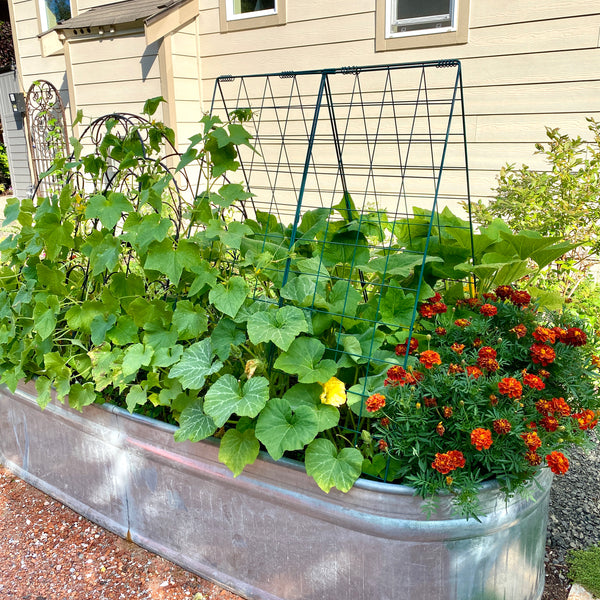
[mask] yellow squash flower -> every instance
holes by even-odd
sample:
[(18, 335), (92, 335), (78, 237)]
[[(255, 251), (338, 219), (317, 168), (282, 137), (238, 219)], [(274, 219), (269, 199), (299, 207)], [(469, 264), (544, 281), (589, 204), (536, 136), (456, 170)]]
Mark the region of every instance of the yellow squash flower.
[(346, 402), (346, 392), (344, 383), (335, 377), (331, 377), (326, 383), (322, 384), (323, 392), (320, 397), (322, 403), (338, 407), (342, 405)]

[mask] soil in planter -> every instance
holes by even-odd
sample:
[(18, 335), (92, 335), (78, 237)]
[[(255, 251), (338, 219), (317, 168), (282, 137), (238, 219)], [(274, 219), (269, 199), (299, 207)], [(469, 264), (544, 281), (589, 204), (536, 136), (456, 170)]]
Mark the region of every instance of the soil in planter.
[(27, 484), (0, 465), (0, 599), (60, 600), (67, 598), (74, 600), (114, 600), (121, 598), (140, 600), (242, 600), (240, 597), (198, 577), (155, 555), (93, 524), (53, 499)]

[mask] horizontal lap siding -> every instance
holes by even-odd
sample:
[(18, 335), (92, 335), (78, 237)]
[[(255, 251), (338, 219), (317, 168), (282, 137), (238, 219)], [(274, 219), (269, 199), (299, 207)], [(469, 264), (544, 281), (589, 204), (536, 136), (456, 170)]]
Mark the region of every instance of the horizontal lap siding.
[(180, 149), (185, 150), (189, 143), (189, 138), (200, 131), (199, 121), (202, 117), (201, 78), (201, 68), (198, 52), (199, 39), (198, 34), (198, 23), (194, 21), (180, 29), (172, 35), (171, 44), (173, 87), (176, 121), (176, 138)]
[(585, 0), (573, 1), (553, 0), (544, 4), (533, 0), (471, 0), (469, 43), (462, 45), (381, 52), (374, 52), (375, 14), (373, 4), (355, 0), (317, 3), (307, 0), (288, 1), (287, 25), (219, 34), (218, 2), (213, 0), (202, 4), (199, 21), (205, 107), (209, 105), (216, 77), (220, 75), (269, 72), (457, 58), (462, 62), (473, 198), (490, 196), (499, 167), (508, 162), (544, 168), (542, 158), (534, 156), (534, 143), (546, 141), (545, 127), (559, 127), (568, 134), (585, 136), (588, 132), (585, 116), (600, 118), (600, 51), (598, 44), (600, 29), (600, 6)]
[[(75, 90), (75, 104), (88, 117), (94, 118), (118, 110), (140, 114), (146, 99), (161, 95), (160, 74), (158, 55), (158, 43), (147, 47), (143, 34), (122, 37), (78, 40), (70, 43), (70, 54)], [(161, 118), (160, 108), (157, 117)]]

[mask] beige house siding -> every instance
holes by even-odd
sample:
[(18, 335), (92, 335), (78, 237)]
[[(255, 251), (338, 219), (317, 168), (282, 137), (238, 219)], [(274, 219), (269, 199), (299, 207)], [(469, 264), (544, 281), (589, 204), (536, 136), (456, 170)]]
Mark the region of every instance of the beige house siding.
[(171, 61), (173, 85), (173, 101), (176, 119), (176, 135), (179, 146), (183, 149), (187, 147), (189, 137), (197, 133), (199, 129), (198, 123), (202, 116), (201, 77), (201, 69), (199, 51), (198, 20), (194, 21), (171, 35)]
[[(85, 38), (69, 41), (69, 65), (75, 82), (72, 103), (88, 117), (96, 117), (112, 112), (126, 112), (140, 114), (146, 99), (161, 95), (161, 82), (158, 56), (159, 46), (158, 42), (147, 47), (144, 35), (140, 33), (115, 37)], [(163, 118), (159, 108), (158, 118)]]
[(341, 2), (288, 1), (286, 26), (219, 33), (219, 0), (203, 2), (200, 14), (200, 42), (205, 104), (211, 96), (215, 78), (219, 75), (379, 64), (458, 58), (462, 63), (473, 198), (488, 197), (499, 168), (507, 161), (541, 166), (540, 158), (533, 156), (533, 143), (545, 140), (545, 126), (558, 127), (572, 134), (587, 134), (585, 116), (600, 117), (600, 50), (598, 46), (600, 27), (600, 4), (586, 1), (553, 0), (543, 3), (532, 0), (471, 0), (468, 43), (448, 46), (375, 52), (375, 4), (357, 0)]
[[(499, 168), (507, 162), (541, 166), (540, 157), (533, 155), (535, 142), (545, 141), (545, 126), (558, 127), (571, 134), (587, 135), (585, 116), (600, 117), (600, 4), (586, 0), (504, 0), (470, 0), (468, 43), (376, 52), (376, 0), (334, 0), (326, 3), (313, 0), (286, 0), (285, 25), (239, 29), (225, 33), (220, 17), (225, 0), (198, 0), (198, 18), (147, 47), (141, 30), (124, 35), (72, 40), (65, 55), (40, 57), (39, 25), (35, 0), (10, 0), (18, 46), (19, 70), (25, 91), (35, 79), (47, 79), (54, 83), (68, 100), (68, 79), (71, 83), (72, 113), (81, 108), (89, 117), (112, 111), (140, 112), (144, 99), (162, 94), (170, 101), (162, 116), (176, 131), (179, 147), (185, 147), (188, 137), (197, 131), (202, 109), (209, 109), (216, 76), (227, 74), (243, 74), (458, 58), (462, 61), (472, 198), (489, 197)], [(73, 0), (74, 15), (99, 3), (94, 0)]]

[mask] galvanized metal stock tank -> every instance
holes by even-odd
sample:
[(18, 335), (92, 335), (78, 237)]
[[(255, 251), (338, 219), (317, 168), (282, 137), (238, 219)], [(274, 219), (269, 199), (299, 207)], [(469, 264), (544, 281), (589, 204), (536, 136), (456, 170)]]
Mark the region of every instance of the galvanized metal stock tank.
[(109, 406), (90, 406), (80, 413), (53, 401), (42, 413), (35, 402), (35, 386), (27, 383), (14, 394), (0, 387), (0, 461), (26, 480), (97, 523), (169, 559), (248, 598), (275, 600), (539, 600), (543, 589), (548, 496), (552, 474), (543, 470), (526, 500), (518, 496), (506, 504), (492, 483), (480, 492), (486, 515), (479, 521), (458, 519), (445, 506), (429, 520), (409, 487), (360, 480), (350, 492), (324, 494), (304, 472), (302, 465), (289, 461), (274, 462), (264, 456), (235, 479), (218, 460), (218, 447), (210, 441), (194, 444), (173, 442), (173, 427)]

